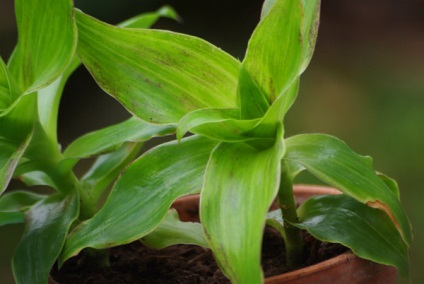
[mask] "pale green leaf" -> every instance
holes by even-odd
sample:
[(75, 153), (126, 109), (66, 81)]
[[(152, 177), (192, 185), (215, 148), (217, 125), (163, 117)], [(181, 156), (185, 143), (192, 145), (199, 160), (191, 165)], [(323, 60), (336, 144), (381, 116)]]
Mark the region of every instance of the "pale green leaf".
[(343, 245), (350, 248), (357, 256), (371, 260), (375, 262), (394, 266), (398, 268), (402, 275), (408, 275), (408, 247), (403, 241), (396, 228), (391, 221), (387, 214), (380, 210), (365, 205), (346, 195), (321, 195), (308, 200), (298, 209), (300, 224), (293, 224), (300, 228), (305, 229), (320, 241), (341, 243)]
[(260, 119), (248, 120), (239, 120), (239, 111), (235, 109), (201, 109), (189, 113), (180, 120), (177, 131), (177, 138), (181, 139), (186, 132), (190, 131), (190, 132), (221, 141), (232, 142), (237, 142), (255, 139), (257, 137), (250, 137), (243, 134), (256, 126)]
[(169, 6), (164, 6), (154, 12), (146, 13), (133, 17), (118, 24), (119, 27), (134, 28), (149, 28), (158, 21), (160, 17), (168, 18), (176, 20), (179, 20), (179, 16), (173, 8)]
[(56, 260), (63, 246), (68, 231), (72, 223), (76, 220), (79, 209), (79, 199), (76, 192), (73, 192), (65, 196), (60, 194), (56, 194), (49, 197), (32, 206), (30, 210), (26, 212), (26, 226), (23, 236), (18, 245), (12, 260), (13, 273), (17, 284), (43, 284), (47, 283), (50, 271)]
[(358, 155), (353, 151), (342, 141), (334, 137), (321, 134), (302, 134), (286, 139), (287, 154), (285, 159), (289, 161), (300, 165), (323, 181), (335, 187), (346, 194), (371, 207), (380, 209), (386, 212), (393, 222), (407, 245), (409, 246), (412, 238), (411, 231), (411, 225), (401, 204), (395, 193), (378, 177), (373, 168), (371, 158)]
[(303, 57), (302, 68), (299, 72), (303, 72), (307, 67), (312, 57), (315, 47), (318, 31), (320, 16), (320, 10), (321, 0), (302, 0), (303, 12), (302, 32), (303, 48)]
[(191, 222), (180, 222), (177, 211), (173, 209), (170, 209), (164, 219), (160, 224), (154, 231), (140, 239), (142, 243), (149, 247), (157, 249), (161, 249), (172, 245), (181, 244), (189, 244), (196, 245), (204, 247), (208, 247), (208, 244), (203, 233), (203, 229), (201, 223)]
[(218, 48), (198, 38), (166, 31), (154, 30), (120, 28), (108, 25), (86, 15), (79, 11), (76, 12), (79, 36), (78, 53), (83, 62), (101, 87), (124, 105), (130, 112), (146, 121), (161, 123), (176, 123), (182, 116), (191, 111), (203, 108), (236, 108), (236, 89), (239, 65), (238, 61)]
[(28, 94), (40, 89), (48, 85), (54, 81), (62, 74), (74, 55), (76, 44), (76, 31), (72, 0), (15, 0), (15, 6), (16, 18), (18, 26), (18, 43), (8, 65), (11, 72), (23, 90)]
[(244, 143), (222, 143), (213, 151), (207, 167), (204, 184), (202, 191), (200, 207), (200, 215), (207, 240), (222, 271), (234, 283), (261, 283), (263, 275), (260, 264), (261, 250), (261, 243), (267, 212), (278, 191), (280, 176), (280, 164), (283, 153), (283, 145), (280, 137), (282, 129), (273, 147), (260, 151)]
[(92, 218), (79, 225), (69, 236), (60, 260), (61, 262), (73, 256), (86, 247), (103, 248), (124, 244), (141, 238), (154, 230), (164, 218), (173, 201), (180, 196), (199, 192), (202, 186), (204, 172), (210, 153), (217, 143), (208, 139), (194, 136), (184, 139), (179, 143), (175, 141), (163, 144), (147, 152), (128, 167), (118, 180), (102, 209)]
[[(269, 10), (265, 17), (261, 20), (250, 38), (245, 59), (243, 61), (243, 65), (246, 70), (265, 94), (270, 104), (275, 101), (282, 91), (286, 89), (300, 73), (300, 67), (302, 59), (302, 38), (301, 29), (303, 12), (302, 7), (299, 1), (276, 1)], [(240, 96), (249, 95), (240, 92)], [(251, 107), (247, 104), (246, 108)]]

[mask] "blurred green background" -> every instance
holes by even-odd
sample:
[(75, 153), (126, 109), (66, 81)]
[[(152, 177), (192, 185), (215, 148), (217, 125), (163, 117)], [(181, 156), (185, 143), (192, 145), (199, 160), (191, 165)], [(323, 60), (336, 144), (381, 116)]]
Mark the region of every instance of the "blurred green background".
[[(414, 229), (414, 240), (411, 252), (411, 273), (412, 283), (424, 283), (424, 274), (421, 267), (424, 262), (424, 179), (424, 167), (422, 163), (424, 156), (424, 2), (419, 0), (396, 1), (392, 0), (356, 0), (327, 0), (322, 2), (321, 24), (315, 54), (310, 66), (302, 78), (299, 97), (286, 119), (287, 136), (299, 133), (320, 132), (334, 135), (345, 141), (357, 152), (374, 157), (375, 168), (396, 179), (400, 186), (402, 200), (409, 214)], [(110, 23), (116, 23), (141, 12), (154, 10), (165, 4), (173, 5), (184, 21), (180, 23), (162, 19), (156, 26), (205, 38), (238, 58), (243, 58), (248, 39), (259, 19), (261, 0), (211, 1), (180, 0), (176, 1), (130, 0), (75, 0), (75, 5), (86, 12)], [(59, 138), (64, 147), (73, 139), (89, 131), (120, 121), (128, 116), (125, 110), (117, 103), (98, 89), (85, 70), (81, 68), (71, 78), (62, 101), (59, 125)], [(7, 60), (16, 42), (16, 29), (12, 0), (0, 0), (0, 53), (3, 59)], [(20, 225), (0, 227), (0, 284), (12, 283), (9, 261), (22, 229)]]

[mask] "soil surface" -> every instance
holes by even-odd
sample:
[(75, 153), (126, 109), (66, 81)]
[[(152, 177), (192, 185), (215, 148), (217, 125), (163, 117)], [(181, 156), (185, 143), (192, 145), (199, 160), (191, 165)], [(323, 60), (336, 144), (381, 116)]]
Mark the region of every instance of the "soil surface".
[[(67, 261), (59, 272), (55, 267), (51, 273), (52, 277), (61, 284), (94, 284), (111, 283), (115, 284), (128, 283), (179, 283), (183, 284), (190, 283), (230, 283), (219, 270), (210, 250), (190, 245), (176, 245), (160, 250), (149, 249), (137, 241), (124, 246), (111, 248), (109, 257), (110, 267), (100, 269), (92, 265), (92, 259), (86, 254), (82, 253), (78, 256)], [(291, 270), (285, 266), (284, 246), (283, 242), (277, 231), (271, 228), (266, 228), (264, 238), (262, 252), (262, 264), (265, 277), (274, 276)], [(309, 235), (305, 234), (307, 260), (304, 266), (308, 266), (330, 258), (347, 251), (346, 247), (336, 244), (322, 243)]]

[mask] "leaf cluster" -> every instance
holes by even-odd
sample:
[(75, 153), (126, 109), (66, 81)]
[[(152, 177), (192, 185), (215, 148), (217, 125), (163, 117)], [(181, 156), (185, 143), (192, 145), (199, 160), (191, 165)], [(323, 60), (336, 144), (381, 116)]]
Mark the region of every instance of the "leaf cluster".
[[(266, 222), (277, 228), (285, 241), (289, 264), (295, 267), (301, 263), (303, 246), (299, 231), (305, 229), (317, 239), (344, 244), (360, 257), (397, 267), (403, 275), (407, 274), (411, 233), (410, 224), (400, 201), (396, 182), (375, 172), (371, 158), (359, 155), (337, 138), (321, 134), (303, 134), (291, 137), (284, 136), (284, 118), (297, 96), (300, 77), (311, 60), (317, 36), (320, 0), (265, 0), (260, 20), (249, 41), (245, 58), (240, 61), (208, 42), (196, 37), (163, 30), (147, 29), (161, 17), (178, 19), (178, 15), (169, 7), (141, 15), (115, 26), (100, 21), (73, 7), (72, 0), (14, 0), (20, 40), (7, 64), (0, 58), (0, 193), (5, 192), (12, 178), (19, 178), (29, 186), (46, 185), (55, 190), (51, 195), (40, 195), (29, 191), (8, 191), (0, 197), (0, 225), (24, 222), (25, 230), (12, 261), (16, 283), (47, 283), (49, 272), (56, 261), (61, 264), (84, 249), (102, 249), (139, 240), (152, 247), (161, 248), (178, 243), (190, 243), (210, 248), (224, 274), (234, 283), (262, 283), (263, 277), (260, 262), (262, 234)], [(80, 137), (62, 151), (57, 138), (57, 115), (63, 89), (70, 75), (81, 63), (87, 68), (99, 86), (123, 105), (131, 115), (130, 119)], [(329, 185), (341, 191), (341, 195), (313, 197), (296, 210), (292, 188), (295, 177), (302, 171), (308, 171)], [(200, 224), (181, 222), (170, 206), (179, 197), (200, 192)], [(176, 134), (176, 140), (159, 145), (140, 155), (143, 143), (152, 137)], [(79, 160), (92, 157), (97, 159), (84, 175), (77, 177), (72, 170)], [(101, 197), (109, 186), (113, 187), (104, 205), (99, 206)], [(268, 210), (275, 199), (280, 209), (269, 214)]]

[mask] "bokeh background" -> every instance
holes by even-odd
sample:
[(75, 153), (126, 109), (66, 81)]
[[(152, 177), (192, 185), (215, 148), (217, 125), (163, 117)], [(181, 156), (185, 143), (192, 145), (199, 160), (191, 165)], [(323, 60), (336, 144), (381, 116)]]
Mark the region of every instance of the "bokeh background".
[[(397, 1), (393, 0), (324, 0), (322, 4), (321, 23), (315, 54), (309, 68), (302, 77), (299, 97), (286, 119), (287, 136), (299, 133), (320, 132), (334, 135), (344, 140), (357, 152), (374, 157), (375, 168), (397, 180), (401, 189), (401, 197), (413, 224), (414, 240), (411, 250), (411, 283), (424, 283), (423, 265), (424, 261), (424, 111), (424, 2), (420, 0)], [(161, 20), (155, 27), (187, 33), (204, 38), (242, 60), (248, 39), (258, 21), (262, 0), (216, 0), (212, 1), (198, 0), (75, 0), (75, 5), (86, 12), (109, 23), (116, 23), (141, 12), (156, 10), (162, 5), (171, 4), (184, 20), (179, 23), (169, 20)], [(128, 116), (125, 110), (111, 98), (100, 91), (84, 69), (80, 67), (70, 79), (62, 101), (59, 120), (59, 137), (63, 146), (84, 133), (122, 120)], [(0, 53), (3, 59), (7, 60), (16, 42), (16, 29), (12, 0), (0, 0)], [(12, 283), (9, 261), (23, 227), (18, 225), (11, 225), (0, 228), (0, 284)], [(310, 181), (307, 176), (301, 182)]]

